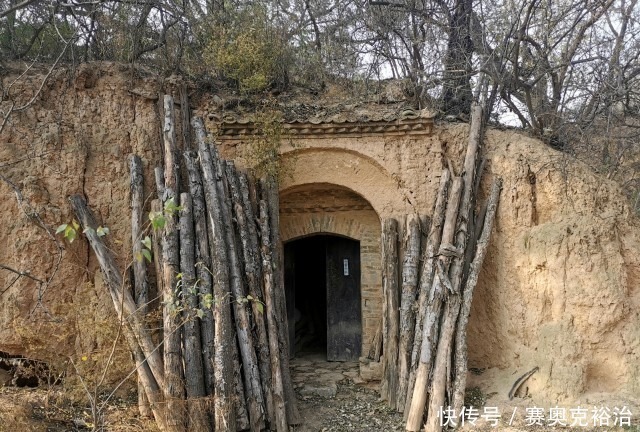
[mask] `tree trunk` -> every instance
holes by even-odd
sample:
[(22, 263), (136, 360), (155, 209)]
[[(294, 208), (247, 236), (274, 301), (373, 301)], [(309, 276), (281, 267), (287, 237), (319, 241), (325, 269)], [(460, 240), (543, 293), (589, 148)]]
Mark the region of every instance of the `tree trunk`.
[(183, 312), (184, 328), (184, 360), (186, 389), (188, 413), (188, 430), (209, 431), (204, 398), (206, 394), (202, 358), (202, 349), (200, 336), (199, 309), (199, 304), (195, 262), (195, 246), (193, 220), (193, 207), (190, 195), (182, 192), (180, 202), (181, 209), (180, 214), (180, 262), (182, 291), (185, 308)]
[(233, 397), (234, 393), (232, 351), (233, 336), (230, 307), (229, 302), (231, 298), (229, 286), (229, 277), (227, 263), (227, 251), (225, 240), (221, 206), (218, 190), (222, 190), (222, 186), (218, 188), (217, 183), (222, 181), (221, 173), (215, 170), (201, 118), (193, 118), (192, 123), (195, 133), (203, 176), (203, 183), (209, 223), (209, 243), (211, 248), (212, 266), (212, 279), (214, 290), (215, 352), (214, 357), (215, 385), (214, 392), (215, 396), (214, 403), (215, 431), (222, 430), (234, 431), (236, 427), (236, 420)]
[[(181, 298), (176, 276), (179, 272), (180, 258), (177, 215), (165, 213), (165, 223), (162, 236), (163, 321), (164, 361), (165, 383), (164, 390), (168, 416), (166, 422), (169, 427), (177, 431), (185, 430), (187, 417), (186, 416), (184, 377), (181, 346), (182, 332), (180, 321), (180, 314), (176, 312), (178, 301)], [(177, 207), (178, 195), (178, 178), (179, 166), (176, 157), (176, 150), (173, 110), (173, 99), (165, 94), (164, 101), (165, 116), (163, 133), (165, 154), (164, 173), (165, 196), (164, 205), (172, 201)]]
[(288, 432), (287, 418), (282, 375), (281, 353), (279, 343), (278, 325), (281, 318), (276, 312), (275, 307), (275, 300), (276, 290), (274, 289), (273, 272), (273, 263), (271, 254), (272, 248), (270, 237), (270, 228), (268, 207), (265, 201), (261, 199), (260, 204), (260, 218), (262, 246), (262, 266), (264, 281), (265, 312), (267, 319), (271, 365), (272, 379), (271, 378), (274, 407), (275, 424), (270, 426), (280, 432)]
[(199, 307), (202, 312), (200, 323), (202, 353), (205, 389), (207, 395), (212, 396), (214, 392), (214, 327), (214, 321), (212, 307), (213, 293), (211, 275), (211, 262), (207, 232), (207, 215), (202, 181), (197, 160), (197, 153), (188, 151), (184, 154), (189, 180), (189, 189), (192, 197), (193, 207), (193, 218), (195, 222), (196, 254), (196, 271), (198, 283), (199, 301)]
[(232, 221), (231, 201), (229, 197), (229, 178), (234, 176), (235, 169), (230, 162), (224, 162), (217, 158), (215, 152), (212, 152), (214, 161), (219, 171), (223, 176), (222, 189), (219, 190), (223, 215), (224, 231), (226, 236), (228, 252), (227, 258), (230, 271), (230, 283), (232, 292), (235, 298), (233, 300), (236, 329), (246, 386), (246, 397), (249, 414), (251, 432), (258, 432), (264, 428), (264, 401), (261, 388), (257, 360), (251, 335), (251, 325), (247, 303), (246, 295), (243, 284), (241, 264), (236, 246), (237, 242)]
[(491, 192), (487, 202), (487, 209), (481, 234), (478, 240), (475, 257), (471, 265), (463, 293), (463, 298), (456, 333), (456, 343), (455, 350), (453, 407), (455, 413), (460, 413), (463, 407), (467, 373), (467, 327), (472, 301), (472, 297), (489, 244), (489, 240), (495, 217), (501, 189), (502, 185), (502, 181), (498, 179), (493, 181)]
[(392, 408), (397, 408), (398, 370), (398, 352), (399, 318), (398, 255), (398, 222), (394, 219), (387, 219), (383, 221), (382, 242), (383, 286), (383, 295), (386, 307), (385, 314), (386, 318), (385, 327), (383, 331), (386, 337), (383, 343), (384, 360), (383, 369), (383, 380), (381, 388), (385, 390), (382, 397), (387, 399)]
[(262, 282), (262, 274), (258, 257), (260, 253), (257, 242), (257, 234), (255, 226), (253, 212), (249, 198), (249, 193), (247, 181), (243, 174), (232, 169), (232, 165), (228, 165), (227, 177), (230, 187), (232, 197), (235, 219), (237, 223), (244, 265), (243, 272), (246, 276), (249, 294), (253, 297), (250, 302), (254, 326), (254, 331), (257, 342), (255, 346), (258, 358), (258, 364), (268, 421), (272, 424), (274, 420), (273, 411), (273, 400), (270, 389), (271, 375), (267, 333), (264, 318), (262, 301), (263, 297), (261, 286)]
[[(130, 175), (131, 209), (131, 218), (133, 269), (134, 277), (133, 295), (140, 314), (144, 320), (148, 310), (149, 293), (148, 280), (145, 261), (142, 255), (142, 241), (143, 205), (144, 200), (143, 183), (142, 162), (139, 156), (133, 154), (129, 156)], [(150, 409), (148, 401), (140, 377), (138, 377), (138, 400), (139, 410), (142, 417), (151, 417), (153, 414)], [(135, 356), (138, 369), (144, 361), (144, 356)]]
[(172, 431), (165, 426), (164, 406), (161, 391), (163, 381), (161, 357), (154, 347), (149, 333), (137, 316), (136, 306), (130, 291), (125, 287), (122, 275), (118, 269), (113, 254), (110, 249), (106, 247), (96, 232), (97, 224), (95, 219), (86, 205), (86, 200), (81, 195), (72, 195), (69, 199), (78, 220), (86, 231), (85, 234), (95, 254), (103, 274), (105, 283), (111, 296), (118, 319), (123, 323), (123, 333), (135, 359), (147, 359), (138, 370), (138, 374), (157, 424), (165, 431)]
[(248, 430), (250, 427), (249, 415), (247, 411), (246, 402), (246, 397), (242, 379), (242, 364), (238, 352), (237, 344), (233, 343), (233, 349), (234, 385), (236, 390), (235, 393), (235, 399), (236, 431)]
[(411, 352), (414, 337), (416, 292), (418, 281), (418, 267), (420, 255), (420, 220), (416, 214), (411, 214), (407, 218), (403, 244), (404, 254), (404, 259), (402, 273), (402, 289), (400, 313), (400, 326), (398, 356), (398, 376), (397, 407), (399, 412), (404, 412), (408, 383)]
[(430, 292), (433, 281), (436, 258), (437, 252), (440, 245), (445, 217), (445, 210), (451, 173), (445, 168), (442, 173), (437, 196), (432, 216), (432, 220), (426, 244), (423, 255), (424, 255), (419, 284), (419, 294), (417, 304), (417, 310), (413, 344), (405, 407), (405, 421), (408, 419), (416, 378), (422, 344), (423, 331), (423, 326)]
[(438, 258), (436, 265), (434, 280), (430, 289), (423, 330), (421, 345), (420, 360), (416, 375), (416, 379), (406, 427), (408, 431), (416, 431), (420, 430), (425, 407), (427, 400), (429, 377), (431, 371), (433, 355), (438, 343), (437, 335), (443, 301), (449, 280), (448, 273), (451, 257), (448, 253), (451, 247), (455, 231), (458, 208), (462, 189), (462, 180), (459, 176), (454, 179), (447, 205), (441, 243), (438, 253)]
[(263, 192), (268, 206), (272, 252), (274, 267), (273, 278), (275, 293), (275, 310), (279, 319), (278, 331), (280, 340), (280, 353), (282, 360), (282, 372), (283, 387), (286, 403), (288, 424), (295, 425), (301, 423), (301, 418), (298, 410), (296, 397), (291, 380), (289, 362), (290, 355), (289, 340), (289, 333), (283, 272), (284, 266), (282, 243), (280, 238), (279, 219), (279, 196), (277, 186), (275, 179), (270, 179), (263, 182)]

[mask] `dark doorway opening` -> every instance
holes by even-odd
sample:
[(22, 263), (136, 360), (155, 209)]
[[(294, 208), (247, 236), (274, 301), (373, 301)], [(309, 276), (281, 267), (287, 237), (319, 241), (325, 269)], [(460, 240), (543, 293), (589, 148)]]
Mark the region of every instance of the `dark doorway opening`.
[(360, 249), (358, 241), (338, 236), (318, 235), (285, 243), (285, 284), (290, 338), (291, 356), (312, 353), (326, 355), (328, 361), (346, 361), (357, 360), (360, 355), (361, 344), (360, 263)]

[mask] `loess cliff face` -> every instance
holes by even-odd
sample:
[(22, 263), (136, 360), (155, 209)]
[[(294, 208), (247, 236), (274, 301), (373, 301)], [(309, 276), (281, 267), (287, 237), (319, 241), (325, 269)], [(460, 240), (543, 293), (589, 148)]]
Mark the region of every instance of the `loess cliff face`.
[[(640, 392), (640, 227), (618, 186), (592, 172), (585, 166), (535, 140), (514, 133), (490, 130), (485, 139), (486, 170), (483, 187), (486, 191), (492, 176), (502, 176), (504, 185), (490, 247), (474, 297), (468, 336), (470, 367), (485, 368), (499, 391), (509, 387), (518, 376), (537, 365), (541, 370), (528, 381), (529, 391), (536, 401), (549, 404), (576, 400), (587, 394), (608, 394), (631, 399)], [(117, 333), (117, 324), (109, 296), (103, 285), (96, 260), (82, 237), (69, 244), (59, 235), (51, 238), (57, 226), (73, 219), (67, 196), (82, 192), (103, 225), (111, 228), (107, 240), (123, 269), (131, 260), (128, 154), (137, 152), (145, 163), (145, 195), (155, 197), (153, 170), (161, 156), (157, 95), (161, 92), (177, 93), (178, 79), (161, 80), (117, 64), (96, 64), (53, 74), (32, 106), (12, 115), (0, 136), (0, 174), (8, 181), (0, 181), (0, 192), (4, 198), (0, 211), (0, 264), (28, 272), (48, 285), (23, 276), (11, 286), (15, 274), (0, 270), (0, 351), (26, 353), (48, 359), (104, 356)], [(385, 139), (378, 144), (361, 139), (347, 154), (361, 154), (377, 162), (387, 177), (378, 195), (410, 197), (411, 207), (430, 215), (442, 158), (458, 161), (466, 145), (468, 125), (438, 125), (426, 142)], [(310, 177), (322, 156), (335, 157), (328, 149), (343, 145), (338, 141), (312, 144), (324, 151), (302, 153), (295, 171)], [(34, 72), (16, 82), (10, 92), (28, 102), (44, 76)], [(115, 380), (132, 363), (123, 343), (116, 354)], [(377, 209), (379, 216), (400, 216), (408, 210), (391, 204)], [(210, 97), (205, 94), (191, 101), (203, 113)], [(402, 164), (388, 157), (391, 146), (399, 155)], [(3, 78), (6, 87), (16, 76), (8, 72)], [(222, 148), (230, 156), (237, 150)]]

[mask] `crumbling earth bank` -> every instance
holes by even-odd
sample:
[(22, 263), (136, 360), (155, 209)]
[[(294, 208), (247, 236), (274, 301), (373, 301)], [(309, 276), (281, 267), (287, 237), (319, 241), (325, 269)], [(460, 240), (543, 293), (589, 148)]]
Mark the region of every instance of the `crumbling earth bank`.
[[(613, 394), (633, 399), (640, 391), (640, 226), (617, 186), (564, 155), (516, 133), (491, 130), (486, 135), (487, 185), (493, 175), (502, 176), (504, 185), (491, 244), (474, 297), (468, 336), (470, 367), (489, 369), (493, 387), (506, 394), (516, 377), (537, 365), (541, 368), (528, 382), (529, 394), (539, 403), (577, 400), (585, 394)], [(111, 231), (108, 241), (123, 267), (130, 258), (128, 153), (139, 153), (145, 164), (145, 195), (152, 195), (153, 168), (161, 159), (156, 94), (175, 91), (177, 80), (162, 80), (118, 65), (100, 64), (54, 75), (34, 105), (12, 117), (0, 136), (0, 173), (21, 190), (23, 201), (18, 205), (12, 186), (0, 180), (0, 192), (5, 198), (0, 208), (0, 262), (44, 279), (56, 273), (45, 292), (39, 292), (37, 282), (23, 277), (3, 294), (0, 309), (0, 350), (15, 353), (31, 350), (41, 358), (92, 355), (104, 351), (112, 339), (109, 323), (114, 315), (95, 260), (83, 240), (64, 244), (61, 265), (57, 266), (58, 248), (45, 231), (34, 224), (35, 212), (50, 230), (73, 219), (67, 196), (82, 192), (101, 220)], [(437, 125), (433, 136), (428, 138), (429, 151), (420, 152), (425, 159), (439, 152), (455, 162), (464, 150), (468, 125)], [(400, 170), (382, 155), (377, 161), (392, 174), (398, 190), (380, 192), (412, 196), (411, 186), (421, 182), (437, 185), (436, 170), (425, 173), (420, 162)], [(36, 74), (16, 83), (12, 90), (28, 101), (43, 75)], [(436, 191), (417, 197), (416, 206), (429, 213)], [(118, 372), (132, 364), (125, 348), (117, 351)], [(14, 275), (2, 271), (0, 276), (3, 288), (10, 284)], [(412, 146), (398, 143), (401, 152), (413, 151)], [(114, 372), (114, 380), (123, 375)]]

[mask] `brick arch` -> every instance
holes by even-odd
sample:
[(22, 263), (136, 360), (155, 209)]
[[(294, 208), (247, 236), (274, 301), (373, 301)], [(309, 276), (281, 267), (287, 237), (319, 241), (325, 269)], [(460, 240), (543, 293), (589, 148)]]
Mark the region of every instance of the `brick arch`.
[(371, 158), (355, 151), (336, 148), (308, 148), (304, 149), (294, 149), (283, 154), (284, 162), (289, 163), (292, 168), (292, 173), (281, 182), (281, 192), (296, 187), (311, 184), (328, 183), (350, 189), (359, 195), (370, 204), (377, 214), (382, 217), (401, 214), (407, 214), (411, 208), (404, 191), (394, 177), (381, 165)]
[(281, 238), (283, 242), (294, 240), (316, 234), (329, 234), (338, 235), (361, 241), (370, 228), (361, 224), (355, 217), (342, 217), (338, 215), (333, 215), (329, 213), (317, 213), (301, 219), (305, 220), (302, 223), (293, 219), (288, 219), (280, 224)]
[(291, 187), (280, 192), (280, 235), (283, 243), (312, 235), (323, 234), (344, 236), (360, 242), (361, 279), (360, 283), (362, 306), (362, 352), (366, 354), (377, 328), (382, 310), (382, 286), (380, 242), (381, 230), (380, 218), (370, 203), (359, 194), (350, 189), (331, 183), (310, 183)]

